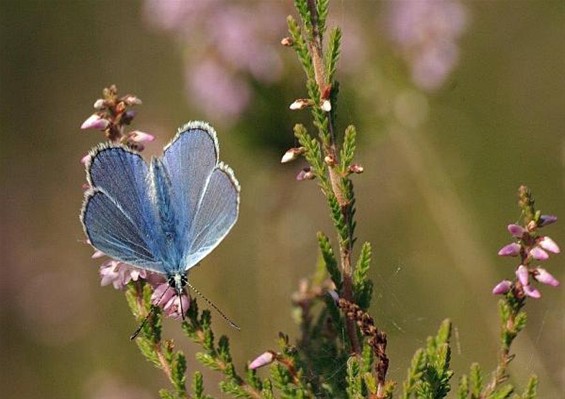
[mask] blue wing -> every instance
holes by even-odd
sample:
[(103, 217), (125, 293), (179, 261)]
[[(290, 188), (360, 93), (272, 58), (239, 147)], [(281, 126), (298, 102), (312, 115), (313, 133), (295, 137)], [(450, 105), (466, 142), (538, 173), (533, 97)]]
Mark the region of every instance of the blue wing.
[(90, 161), (87, 166), (87, 178), (92, 188), (86, 193), (81, 218), (85, 231), (93, 246), (115, 259), (162, 273), (163, 269), (161, 252), (163, 237), (149, 194), (148, 185), (148, 167), (140, 155), (124, 147), (107, 144), (98, 147), (91, 152)]
[(185, 253), (183, 264), (187, 270), (195, 265), (212, 251), (225, 237), (238, 219), (240, 186), (231, 169), (221, 162), (212, 172), (208, 180), (197, 208), (191, 228), (190, 235), (191, 239), (189, 248)]
[(191, 122), (181, 128), (174, 139), (165, 149), (162, 161), (171, 180), (173, 208), (177, 211), (177, 219), (180, 223), (179, 233), (183, 244), (182, 253), (182, 262), (178, 266), (180, 270), (189, 269), (213, 250), (227, 234), (237, 219), (239, 204), (239, 185), (230, 168), (218, 162), (219, 151), (216, 133), (212, 127), (202, 122)]
[(133, 218), (111, 197), (101, 189), (91, 188), (86, 193), (81, 218), (87, 237), (93, 246), (107, 255), (123, 262), (161, 273), (164, 272), (161, 262), (155, 257)]

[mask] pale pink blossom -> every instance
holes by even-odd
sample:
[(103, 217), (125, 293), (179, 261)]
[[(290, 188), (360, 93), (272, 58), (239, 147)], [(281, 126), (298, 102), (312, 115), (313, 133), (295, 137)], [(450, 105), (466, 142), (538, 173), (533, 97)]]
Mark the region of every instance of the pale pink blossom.
[(103, 118), (96, 114), (93, 114), (83, 122), (80, 128), (83, 129), (89, 129), (104, 130), (109, 125), (109, 121)]
[(493, 289), (492, 292), (493, 294), (498, 295), (505, 294), (509, 292), (512, 286), (512, 282), (508, 280), (503, 280), (497, 284)]
[(113, 285), (115, 289), (122, 289), (131, 281), (136, 281), (145, 278), (147, 274), (146, 270), (138, 269), (132, 266), (116, 260), (110, 259), (101, 265), (99, 271), (101, 278), (101, 285), (104, 286), (111, 284)]
[(537, 267), (534, 271), (533, 275), (534, 279), (544, 284), (556, 287), (560, 285), (560, 282), (552, 275), (544, 269), (540, 267)]
[(253, 370), (264, 366), (272, 363), (277, 355), (274, 352), (270, 351), (266, 351), (253, 360), (249, 365), (249, 369)]

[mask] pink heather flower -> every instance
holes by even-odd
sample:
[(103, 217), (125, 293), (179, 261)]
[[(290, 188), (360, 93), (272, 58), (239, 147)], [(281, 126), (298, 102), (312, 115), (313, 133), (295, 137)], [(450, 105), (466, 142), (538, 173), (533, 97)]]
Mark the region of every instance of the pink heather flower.
[(556, 254), (560, 253), (560, 249), (558, 245), (550, 238), (546, 236), (545, 236), (538, 238), (537, 243), (538, 245), (545, 250), (553, 253)]
[(517, 243), (512, 243), (505, 246), (499, 250), (498, 255), (501, 256), (510, 256), (514, 257), (519, 255), (520, 253), (521, 246)]
[(494, 295), (498, 295), (505, 294), (510, 291), (510, 290), (512, 286), (512, 282), (508, 280), (503, 280), (497, 284), (493, 289), (492, 292)]
[(145, 278), (148, 273), (144, 270), (138, 269), (132, 266), (116, 260), (111, 259), (100, 265), (101, 286), (105, 286), (113, 283), (114, 289), (122, 289), (131, 281), (136, 281), (140, 278)]
[(274, 361), (275, 357), (275, 353), (271, 351), (266, 351), (253, 360), (249, 365), (249, 369), (254, 370), (256, 369), (272, 363)]
[(81, 124), (81, 129), (89, 129), (104, 130), (109, 125), (109, 121), (100, 117), (99, 115), (95, 114), (93, 114), (83, 122), (82, 126)]
[(544, 227), (557, 221), (557, 217), (554, 215), (541, 215), (539, 219), (538, 226), (539, 227)]
[(541, 293), (535, 288), (529, 285), (526, 285), (522, 288), (524, 289), (524, 293), (528, 296), (535, 299), (539, 299), (541, 297)]
[(131, 132), (128, 135), (128, 140), (130, 140), (137, 143), (150, 142), (154, 141), (155, 140), (155, 136), (151, 134), (136, 130)]
[(552, 275), (544, 269), (540, 267), (537, 267), (534, 271), (533, 278), (541, 283), (555, 287), (559, 286), (560, 282)]
[(154, 290), (151, 297), (151, 303), (156, 306), (163, 307), (171, 300), (176, 293), (174, 289), (167, 283), (160, 283)]
[(538, 260), (546, 260), (549, 258), (549, 254), (541, 248), (537, 246), (536, 246), (530, 250), (529, 253), (532, 258)]
[(527, 231), (521, 226), (516, 224), (509, 224), (507, 228), (510, 233), (513, 236), (517, 238), (522, 238), (523, 234)]
[(515, 272), (518, 279), (523, 286), (527, 286), (529, 283), (529, 271), (527, 267), (523, 265), (520, 265)]
[(189, 308), (190, 304), (189, 297), (184, 293), (179, 296), (175, 292), (175, 295), (164, 305), (163, 310), (165, 315), (172, 318), (176, 320), (184, 319), (184, 317)]
[(151, 297), (151, 301), (153, 305), (161, 307), (165, 315), (176, 320), (183, 319), (190, 306), (190, 301), (188, 295), (184, 292), (179, 296), (174, 288), (170, 287), (169, 283), (162, 283), (156, 287)]

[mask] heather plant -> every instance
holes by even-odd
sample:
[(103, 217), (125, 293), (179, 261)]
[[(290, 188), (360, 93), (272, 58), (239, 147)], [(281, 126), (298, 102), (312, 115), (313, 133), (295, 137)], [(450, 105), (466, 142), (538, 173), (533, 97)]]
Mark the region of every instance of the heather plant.
[[(222, 375), (220, 390), (228, 396), (252, 398), (406, 398), (444, 398), (452, 391), (458, 399), (499, 398), (535, 398), (538, 380), (534, 374), (522, 388), (509, 383), (512, 344), (526, 325), (526, 301), (542, 297), (538, 283), (555, 287), (560, 284), (547, 270), (537, 264), (560, 252), (558, 245), (541, 231), (558, 219), (536, 209), (532, 194), (526, 186), (520, 186), (518, 193), (520, 213), (518, 221), (508, 226), (513, 242), (503, 247), (497, 255), (516, 259), (514, 277), (497, 283), (491, 293), (499, 295), (500, 341), (496, 367), (489, 375), (477, 364), (472, 364), (468, 375), (461, 376), (454, 390), (452, 380), (454, 373), (450, 366), (452, 325), (448, 318), (441, 323), (436, 334), (428, 337), (425, 345), (416, 351), (408, 368), (405, 380), (399, 384), (388, 377), (389, 362), (386, 333), (379, 328), (369, 311), (373, 294), (373, 283), (370, 278), (372, 247), (368, 241), (361, 244), (356, 259), (353, 255), (357, 241), (356, 232), (354, 178), (363, 172), (363, 167), (355, 161), (357, 132), (352, 124), (341, 133), (336, 126), (339, 87), (336, 72), (341, 50), (341, 29), (328, 29), (329, 0), (296, 0), (295, 4), (299, 18), (287, 17), (289, 36), (282, 39), (282, 45), (294, 50), (305, 74), (305, 95), (290, 104), (290, 109), (311, 111), (312, 128), (296, 123), (293, 131), (299, 146), (289, 149), (280, 161), (286, 163), (302, 158), (308, 163), (296, 176), (297, 181), (317, 183), (326, 203), (334, 229), (333, 233), (318, 232), (319, 260), (311, 277), (302, 280), (291, 300), (299, 319), (300, 335), (295, 338), (281, 332), (278, 336), (278, 348), (257, 348), (258, 356), (241, 369), (234, 364), (227, 336), (216, 337), (213, 331), (211, 311), (200, 309), (198, 298), (174, 294), (159, 276), (112, 259), (106, 261), (100, 268), (102, 285), (111, 285), (124, 291), (131, 310), (141, 329), (132, 336), (144, 357), (164, 372), (172, 386), (159, 392), (162, 398), (210, 398), (204, 391), (203, 376), (199, 371), (187, 376), (187, 357), (176, 348), (173, 341), (163, 337), (162, 316), (178, 319), (185, 336), (202, 348), (194, 357), (204, 366)], [(144, 144), (153, 141), (152, 135), (138, 131), (126, 132), (136, 114), (131, 108), (142, 103), (133, 94), (119, 97), (116, 86), (104, 90), (103, 97), (95, 102), (95, 113), (84, 122), (81, 128), (101, 130), (109, 140), (142, 152)], [(425, 80), (414, 66), (414, 81), (426, 88), (434, 88), (445, 74)], [(267, 377), (260, 377), (256, 369), (269, 367)], [(105, 255), (97, 251), (93, 256), (97, 258)], [(450, 12), (461, 15), (456, 7)]]

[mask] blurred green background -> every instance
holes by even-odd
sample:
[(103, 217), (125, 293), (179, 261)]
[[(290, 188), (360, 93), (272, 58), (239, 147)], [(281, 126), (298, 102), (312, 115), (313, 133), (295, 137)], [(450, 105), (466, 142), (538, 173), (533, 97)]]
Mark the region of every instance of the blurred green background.
[[(128, 337), (136, 326), (122, 294), (109, 287), (100, 288), (97, 271), (101, 260), (92, 260), (78, 218), (85, 175), (79, 159), (102, 138), (100, 132), (80, 131), (103, 87), (115, 83), (122, 94), (132, 93), (144, 100), (132, 127), (158, 136), (145, 153), (158, 154), (180, 125), (192, 119), (207, 119), (219, 132), (223, 160), (232, 166), (243, 188), (240, 220), (226, 240), (190, 276), (191, 282), (243, 328), (235, 333), (214, 314), (216, 334), (228, 333), (238, 367), (267, 349), (274, 349), (278, 331), (298, 334), (291, 315), (290, 298), (301, 278), (312, 274), (317, 257), (316, 230), (333, 234), (323, 199), (314, 182), (295, 182), (295, 176), (303, 164), (280, 165), (280, 155), (294, 144), (291, 127), (298, 121), (308, 121), (308, 114), (287, 110), (293, 99), (304, 96), (303, 76), (291, 51), (277, 44), (285, 34), (285, 16), (293, 12), (289, 1), (229, 2), (252, 15), (244, 25), (262, 27), (251, 35), (257, 42), (233, 40), (234, 57), (248, 57), (250, 71), (228, 64), (229, 74), (240, 83), (230, 104), (241, 106), (228, 114), (204, 97), (209, 94), (227, 98), (213, 87), (191, 91), (188, 83), (196, 67), (214, 57), (218, 31), (229, 38), (224, 1), (192, 9), (190, 19), (174, 32), (158, 26), (149, 3), (129, 1), (1, 1), (0, 6), (1, 71), (0, 76), (1, 243), (2, 247), (0, 391), (5, 398), (152, 398), (167, 383), (161, 373), (144, 360)], [(413, 84), (399, 48), (386, 34), (391, 2), (337, 1), (331, 7), (332, 22), (345, 28), (343, 70), (337, 70), (342, 87), (338, 111), (341, 131), (348, 123), (356, 124), (360, 138), (357, 160), (366, 172), (354, 178), (357, 195), (359, 240), (373, 243), (375, 292), (371, 313), (389, 336), (390, 378), (402, 380), (412, 354), (447, 316), (455, 325), (453, 364), (459, 377), (476, 360), (488, 371), (495, 365), (498, 334), (496, 298), (489, 293), (501, 278), (512, 278), (515, 260), (498, 258), (495, 252), (510, 240), (505, 226), (517, 220), (516, 191), (522, 182), (530, 186), (542, 211), (564, 217), (565, 101), (565, 3), (561, 1), (476, 1), (464, 3), (467, 17), (466, 29), (457, 40), (460, 61), (439, 89), (427, 93)], [(520, 388), (530, 372), (540, 375), (540, 398), (558, 398), (565, 389), (565, 338), (562, 288), (542, 287), (543, 299), (528, 302), (529, 324), (514, 346), (517, 357), (510, 369)], [(200, 368), (192, 356), (197, 349), (184, 341), (177, 322), (167, 321), (165, 330), (187, 354), (189, 372)], [(256, 74), (251, 44), (258, 55), (271, 52), (274, 67)], [(558, 279), (565, 280), (563, 257), (556, 256), (545, 265)], [(545, 231), (564, 248), (563, 220)], [(209, 393), (217, 393), (217, 376), (204, 371)]]

